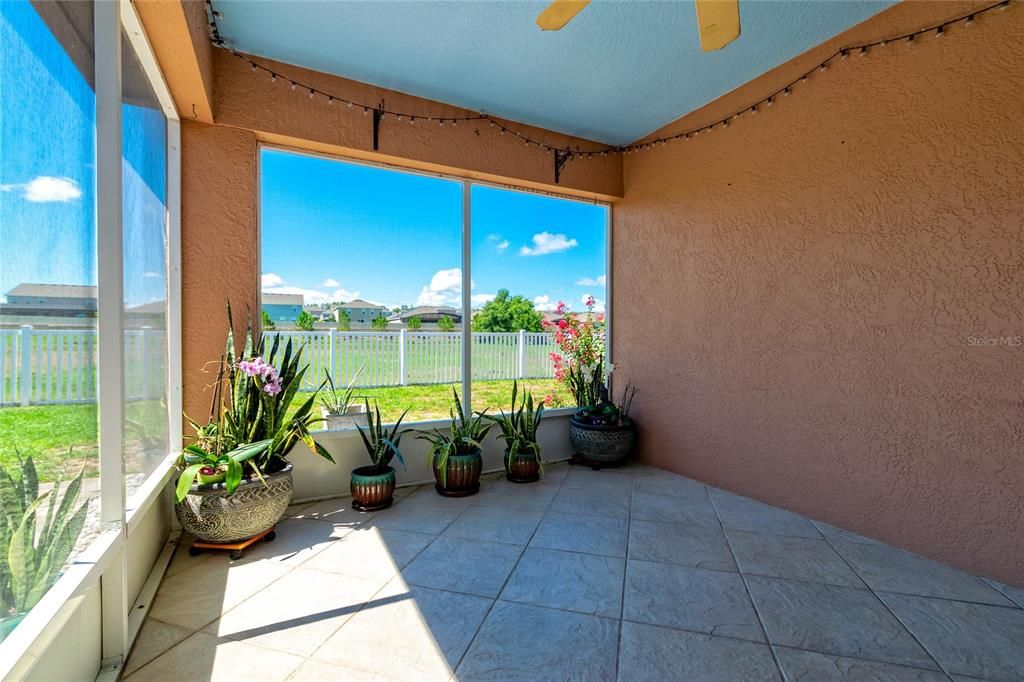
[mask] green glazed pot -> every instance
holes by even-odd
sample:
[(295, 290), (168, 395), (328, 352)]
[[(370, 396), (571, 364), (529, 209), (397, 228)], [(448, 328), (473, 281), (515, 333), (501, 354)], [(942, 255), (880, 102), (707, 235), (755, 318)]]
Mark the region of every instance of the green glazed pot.
[(396, 485), (396, 474), (394, 468), (388, 466), (385, 472), (380, 472), (376, 466), (364, 466), (354, 469), (351, 473), (351, 479), (350, 488), (352, 496), (352, 508), (361, 511), (372, 511), (386, 508), (391, 506)]
[(514, 458), (510, 458), (509, 452), (506, 448), (504, 455), (504, 464), (506, 472), (506, 478), (512, 482), (523, 483), (534, 482), (540, 479), (541, 466), (537, 456), (533, 453), (517, 454)]
[(478, 449), (473, 453), (453, 455), (448, 458), (445, 472), (444, 483), (442, 484), (441, 470), (436, 455), (432, 466), (436, 482), (435, 488), (440, 495), (454, 497), (460, 497), (472, 495), (479, 491), (479, 481), (482, 470), (482, 451)]

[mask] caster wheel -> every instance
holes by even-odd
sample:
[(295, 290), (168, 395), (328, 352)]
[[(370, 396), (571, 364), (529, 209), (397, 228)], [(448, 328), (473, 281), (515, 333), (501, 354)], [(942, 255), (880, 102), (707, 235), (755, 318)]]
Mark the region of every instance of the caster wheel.
[(189, 547), (188, 554), (193, 557), (201, 555), (203, 552), (203, 550), (195, 547)]
[(243, 555), (241, 550), (232, 550), (229, 554), (230, 560), (237, 560), (241, 559)]
[(273, 541), (276, 537), (276, 531), (272, 531), (265, 535), (263, 539), (265, 542), (269, 542)]

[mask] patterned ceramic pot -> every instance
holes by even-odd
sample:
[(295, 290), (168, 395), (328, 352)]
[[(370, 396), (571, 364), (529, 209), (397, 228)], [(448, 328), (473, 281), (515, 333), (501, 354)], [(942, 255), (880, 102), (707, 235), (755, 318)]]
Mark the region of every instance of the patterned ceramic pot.
[(433, 470), (436, 482), (435, 487), (438, 493), (444, 496), (459, 497), (471, 495), (479, 491), (479, 481), (482, 470), (482, 454), (478, 448), (474, 453), (451, 455), (447, 461), (444, 484), (442, 484), (441, 470), (436, 455), (433, 461)]
[(504, 455), (504, 464), (506, 472), (506, 478), (512, 482), (523, 483), (534, 482), (540, 479), (540, 463), (535, 453), (518, 454), (510, 460), (509, 452), (506, 448)]
[(386, 508), (391, 506), (396, 485), (396, 476), (394, 468), (388, 466), (386, 472), (382, 473), (374, 466), (364, 466), (354, 469), (351, 473), (351, 481), (350, 488), (352, 496), (352, 508), (361, 511), (372, 511)]
[(258, 479), (244, 480), (233, 493), (228, 493), (223, 483), (208, 485), (193, 485), (185, 499), (175, 505), (176, 516), (184, 529), (203, 542), (235, 542), (253, 537), (273, 527), (283, 516), (293, 496), (292, 464), (288, 463), (283, 470), (264, 476), (266, 484)]
[(586, 459), (594, 462), (607, 463), (617, 462), (625, 458), (632, 449), (635, 439), (635, 425), (631, 421), (626, 424), (613, 426), (599, 426), (578, 421), (575, 415), (570, 420), (570, 439), (573, 447), (579, 455)]

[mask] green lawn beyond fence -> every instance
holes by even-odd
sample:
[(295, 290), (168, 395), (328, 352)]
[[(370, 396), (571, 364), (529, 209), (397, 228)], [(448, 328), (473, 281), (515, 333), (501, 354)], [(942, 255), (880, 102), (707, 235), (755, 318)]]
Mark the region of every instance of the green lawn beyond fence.
[[(97, 409), (95, 403), (0, 408), (0, 465), (9, 469), (20, 453), (23, 457), (31, 454), (35, 460), (42, 481), (52, 481), (56, 473), (66, 465), (74, 472), (85, 462), (88, 475), (97, 475)], [(452, 383), (360, 389), (357, 393), (377, 403), (385, 420), (393, 422), (404, 409), (410, 408), (407, 422), (447, 418), (452, 401)], [(496, 413), (501, 409), (508, 411), (511, 397), (512, 380), (498, 381), (474, 381), (473, 386), (474, 409)], [(572, 405), (571, 397), (562, 385), (552, 379), (526, 379), (519, 382), (520, 390), (527, 389), (539, 400), (550, 394), (554, 396), (554, 406)], [(141, 421), (153, 411), (146, 406), (149, 401), (140, 401), (126, 405), (126, 418)], [(292, 407), (308, 398), (308, 394), (298, 394)]]

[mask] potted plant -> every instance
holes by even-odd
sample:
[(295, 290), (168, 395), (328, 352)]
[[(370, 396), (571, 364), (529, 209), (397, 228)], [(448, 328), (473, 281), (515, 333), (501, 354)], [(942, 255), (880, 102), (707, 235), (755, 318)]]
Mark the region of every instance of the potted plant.
[(479, 489), (479, 480), (482, 469), (482, 443), (494, 425), (485, 423), (486, 411), (467, 417), (457, 393), (453, 387), (454, 407), (450, 408), (451, 420), (448, 434), (443, 433), (436, 428), (431, 431), (417, 431), (417, 438), (431, 442), (429, 458), (436, 482), (435, 488), (442, 496), (459, 497), (475, 494)]
[[(310, 427), (320, 419), (313, 414), (317, 390), (291, 414), (289, 407), (309, 366), (301, 366), (302, 347), (293, 349), (291, 340), (280, 350), (280, 335), (275, 335), (269, 350), (263, 333), (254, 333), (250, 323), (241, 354), (236, 352), (230, 306), (228, 312), (229, 330), (214, 389), (209, 421), (201, 425), (189, 419), (196, 433), (193, 442), (184, 449), (178, 461), (180, 472), (176, 487), (176, 515), (183, 528), (203, 542), (228, 543), (251, 538), (273, 527), (283, 515), (292, 497), (292, 465), (285, 459), (297, 443), (302, 441), (315, 453), (333, 463), (330, 454), (311, 437)], [(215, 480), (222, 472), (223, 481), (204, 483), (202, 479)]]
[(635, 441), (635, 425), (629, 414), (636, 389), (627, 385), (618, 404), (610, 402), (607, 389), (601, 381), (599, 392), (600, 399), (595, 404), (581, 408), (570, 418), (570, 439), (579, 457), (596, 469), (603, 465), (619, 462), (629, 454)]
[(84, 469), (63, 489), (63, 496), (57, 501), (63, 484), (60, 475), (48, 491), (39, 495), (39, 483), (32, 457), (19, 461), (21, 474), (17, 477), (0, 467), (0, 552), (0, 641), (7, 637), (59, 578), (84, 526), (88, 504), (78, 504)]
[(504, 463), (507, 479), (513, 482), (524, 483), (537, 481), (543, 474), (543, 464), (541, 456), (541, 448), (537, 440), (537, 430), (543, 416), (544, 408), (542, 403), (535, 409), (532, 395), (528, 390), (517, 406), (517, 380), (513, 384), (511, 409), (508, 415), (501, 411), (501, 416), (487, 417), (499, 427), (502, 433), (498, 437), (505, 442)]
[(354, 386), (364, 366), (361, 366), (346, 387), (345, 391), (339, 395), (336, 389), (330, 372), (326, 372), (326, 380), (329, 390), (322, 392), (319, 401), (321, 406), (322, 416), (328, 429), (352, 428), (360, 424), (367, 425), (367, 404), (357, 404), (353, 398)]
[(350, 488), (352, 496), (352, 508), (361, 511), (372, 511), (387, 508), (392, 504), (396, 481), (395, 469), (389, 465), (391, 460), (396, 457), (405, 469), (405, 462), (399, 447), (403, 432), (399, 432), (401, 423), (408, 411), (408, 407), (402, 414), (389, 433), (383, 426), (379, 409), (375, 403), (372, 413), (368, 401), (364, 399), (368, 424), (366, 431), (356, 425), (372, 464), (352, 469)]

